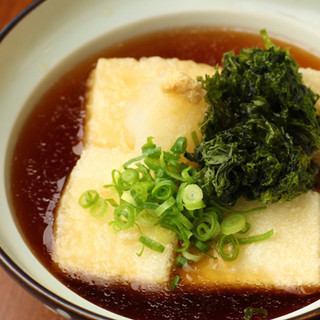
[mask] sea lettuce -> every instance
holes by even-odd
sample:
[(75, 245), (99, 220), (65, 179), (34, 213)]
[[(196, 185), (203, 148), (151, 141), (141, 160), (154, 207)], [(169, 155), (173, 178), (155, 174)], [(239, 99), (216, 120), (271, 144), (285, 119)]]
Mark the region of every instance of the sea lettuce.
[(206, 99), (209, 107), (202, 125), (203, 141), (198, 145), (192, 158), (200, 164), (201, 168), (198, 177), (199, 183), (205, 192), (207, 201), (214, 200), (226, 205), (232, 205), (241, 197), (266, 203), (282, 200), (289, 200), (313, 187), (318, 168), (312, 161), (312, 153), (320, 147), (320, 132), (319, 119), (316, 115), (315, 106), (318, 96), (303, 84), (298, 65), (287, 50), (282, 49), (271, 42), (266, 32), (261, 32), (265, 45), (265, 49), (255, 48), (244, 49), (237, 55), (232, 52), (226, 53), (223, 58), (223, 67), (221, 71), (216, 70), (213, 76), (208, 75), (200, 80), (206, 92)]

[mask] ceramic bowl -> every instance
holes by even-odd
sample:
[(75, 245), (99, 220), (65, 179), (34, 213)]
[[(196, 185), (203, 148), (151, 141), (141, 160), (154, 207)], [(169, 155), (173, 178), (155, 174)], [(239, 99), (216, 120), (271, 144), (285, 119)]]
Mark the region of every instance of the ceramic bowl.
[[(264, 1), (238, 0), (163, 0), (159, 1), (149, 0), (90, 0), (51, 0), (35, 3), (1, 33), (0, 59), (0, 116), (2, 120), (0, 128), (0, 165), (1, 169), (0, 190), (0, 262), (21, 283), (47, 305), (68, 319), (128, 319), (98, 307), (72, 292), (47, 271), (32, 253), (25, 243), (15, 224), (7, 194), (8, 190), (8, 170), (13, 146), (21, 125), (35, 103), (51, 84), (58, 79), (66, 70), (71, 68), (88, 56), (111, 44), (148, 32), (172, 27), (193, 26), (224, 26), (256, 32), (262, 27), (266, 28), (273, 37), (284, 39), (320, 55), (320, 1), (268, 0)], [(303, 319), (318, 315), (320, 317), (320, 300), (306, 307), (276, 319)]]

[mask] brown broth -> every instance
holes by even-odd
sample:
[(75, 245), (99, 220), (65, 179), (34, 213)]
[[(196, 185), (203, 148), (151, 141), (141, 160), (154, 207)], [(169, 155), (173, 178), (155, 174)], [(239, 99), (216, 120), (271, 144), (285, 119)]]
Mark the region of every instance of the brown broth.
[[(267, 308), (270, 317), (278, 316), (302, 307), (320, 298), (320, 294), (302, 295), (278, 291), (248, 290), (217, 290), (205, 291), (180, 288), (173, 292), (148, 293), (135, 290), (128, 286), (100, 286), (73, 279), (62, 273), (55, 267), (50, 257), (50, 250), (55, 208), (60, 197), (63, 186), (78, 158), (81, 147), (82, 129), (85, 116), (84, 104), (86, 85), (86, 80), (98, 57), (138, 57), (147, 56), (176, 57), (182, 59), (189, 59), (213, 65), (219, 63), (224, 52), (231, 50), (238, 52), (243, 47), (261, 46), (262, 42), (257, 35), (222, 29), (199, 28), (162, 31), (119, 43), (89, 58), (61, 77), (40, 100), (22, 128), (13, 154), (11, 170), (11, 194), (16, 220), (22, 234), (33, 252), (48, 269), (70, 288), (85, 298), (102, 307), (134, 319), (160, 320), (165, 319), (227, 319), (234, 320), (243, 318), (243, 309), (249, 306)], [(301, 67), (309, 67), (320, 70), (320, 59), (304, 50), (280, 41), (275, 41), (283, 47), (290, 48), (291, 52)]]

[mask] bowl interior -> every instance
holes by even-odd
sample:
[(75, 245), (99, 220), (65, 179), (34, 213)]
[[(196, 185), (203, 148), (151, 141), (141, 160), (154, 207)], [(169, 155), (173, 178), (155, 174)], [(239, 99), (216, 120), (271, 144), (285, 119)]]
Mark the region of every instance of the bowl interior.
[[(311, 0), (308, 8), (304, 8), (302, 2), (282, 1), (280, 5), (275, 1), (261, 2), (245, 1), (239, 2), (228, 0), (222, 1), (189, 0), (184, 2), (164, 0), (160, 2), (140, 1), (94, 1), (78, 0), (76, 6), (68, 0), (45, 1), (13, 29), (2, 42), (0, 49), (0, 61), (7, 61), (1, 67), (0, 88), (1, 104), (0, 117), (5, 120), (0, 127), (0, 164), (4, 170), (0, 185), (0, 191), (3, 196), (0, 206), (0, 246), (21, 269), (37, 282), (60, 297), (99, 315), (115, 319), (127, 319), (100, 308), (76, 295), (53, 277), (39, 262), (27, 247), (15, 225), (8, 193), (8, 176), (13, 147), (22, 124), (32, 108), (44, 92), (68, 70), (92, 54), (112, 44), (144, 33), (173, 27), (194, 26), (221, 26), (257, 32), (262, 28), (266, 28), (272, 36), (298, 45), (320, 55), (320, 35), (315, 32), (319, 28), (320, 3)], [(291, 314), (277, 319), (286, 319), (320, 307), (320, 300)]]

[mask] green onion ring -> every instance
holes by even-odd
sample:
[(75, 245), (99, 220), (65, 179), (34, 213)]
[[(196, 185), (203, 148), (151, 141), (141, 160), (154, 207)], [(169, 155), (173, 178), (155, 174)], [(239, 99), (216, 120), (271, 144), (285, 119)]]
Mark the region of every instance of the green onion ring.
[(79, 203), (82, 208), (88, 208), (92, 206), (92, 205), (98, 201), (99, 197), (99, 195), (97, 191), (95, 190), (88, 190), (84, 192), (83, 192), (80, 197), (79, 199)]
[(224, 260), (228, 261), (232, 261), (236, 259), (238, 257), (239, 253), (239, 243), (237, 238), (236, 238), (232, 235), (222, 235), (219, 239), (216, 245), (216, 248), (218, 253)]
[(203, 193), (201, 188), (196, 184), (189, 184), (183, 189), (182, 194), (182, 200), (184, 207), (188, 210), (194, 210), (199, 209), (204, 207), (203, 198)]
[(124, 230), (134, 226), (136, 218), (136, 210), (134, 206), (128, 203), (121, 203), (114, 211), (114, 218), (113, 225), (117, 228), (115, 229)]
[(239, 243), (239, 244), (243, 245), (245, 244), (249, 244), (266, 240), (273, 236), (274, 232), (273, 229), (270, 230), (262, 234), (255, 235), (244, 238), (242, 238), (238, 237), (237, 239)]
[(184, 137), (178, 137), (173, 146), (171, 147), (170, 151), (176, 154), (181, 154), (185, 152), (186, 151), (187, 143), (187, 139)]
[(204, 242), (212, 239), (219, 234), (220, 230), (220, 226), (217, 217), (217, 215), (213, 211), (209, 213), (204, 213), (203, 215), (198, 218), (195, 224), (196, 226), (194, 232), (195, 237), (200, 240)]
[(181, 175), (181, 176), (184, 180), (185, 181), (189, 183), (190, 184), (194, 183), (194, 179), (193, 178), (189, 173), (193, 168), (189, 166), (189, 167), (186, 168), (182, 170)]
[(175, 275), (171, 282), (171, 289), (174, 290), (176, 289), (179, 284), (181, 280), (179, 275)]
[(141, 235), (139, 239), (140, 242), (145, 246), (154, 251), (161, 253), (163, 253), (165, 249), (165, 246), (158, 242), (144, 235)]
[(169, 209), (173, 206), (175, 205), (175, 199), (172, 197), (169, 198), (169, 199), (164, 202), (159, 206), (156, 208), (155, 212), (158, 217), (160, 217), (165, 211)]
[(224, 219), (221, 224), (221, 232), (225, 235), (229, 235), (237, 233), (245, 229), (246, 225), (246, 220), (244, 216), (244, 215), (238, 213), (234, 213), (229, 215), (225, 218)]
[(182, 253), (183, 257), (190, 261), (196, 262), (200, 261), (200, 260), (202, 257), (202, 255), (197, 255), (189, 253), (191, 252), (185, 251), (183, 252)]
[(107, 200), (104, 199), (100, 197), (99, 196), (98, 201), (96, 201), (90, 208), (90, 214), (96, 218), (103, 218), (107, 212), (108, 207), (108, 203)]
[(163, 180), (159, 182), (153, 187), (153, 188), (151, 193), (153, 197), (157, 199), (158, 200), (164, 201), (168, 199), (172, 196), (174, 188), (173, 182), (170, 180)]

